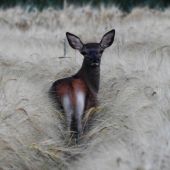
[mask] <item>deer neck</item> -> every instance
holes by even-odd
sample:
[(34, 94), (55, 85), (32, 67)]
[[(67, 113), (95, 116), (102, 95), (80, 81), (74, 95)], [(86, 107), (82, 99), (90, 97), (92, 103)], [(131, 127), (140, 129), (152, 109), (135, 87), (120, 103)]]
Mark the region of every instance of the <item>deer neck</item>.
[(93, 92), (98, 93), (99, 89), (100, 77), (100, 66), (98, 67), (92, 67), (84, 60), (81, 68), (78, 73), (77, 73), (82, 80), (85, 81), (86, 84)]

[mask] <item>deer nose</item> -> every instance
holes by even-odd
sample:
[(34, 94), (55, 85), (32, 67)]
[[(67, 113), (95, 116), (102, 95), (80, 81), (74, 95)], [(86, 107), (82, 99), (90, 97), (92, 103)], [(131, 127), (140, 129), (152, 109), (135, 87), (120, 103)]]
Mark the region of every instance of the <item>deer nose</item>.
[(94, 63), (95, 63), (99, 62), (99, 58), (91, 58), (90, 61)]
[(91, 65), (99, 65), (99, 59), (98, 55), (94, 52), (92, 52), (90, 58)]

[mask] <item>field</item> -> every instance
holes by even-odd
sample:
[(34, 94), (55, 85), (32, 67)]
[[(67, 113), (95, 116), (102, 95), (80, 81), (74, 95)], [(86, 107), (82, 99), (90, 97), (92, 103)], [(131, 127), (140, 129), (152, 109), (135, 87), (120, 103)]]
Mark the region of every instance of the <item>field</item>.
[[(80, 8), (73, 6), (65, 6), (63, 10), (55, 10), (51, 8), (46, 9), (40, 12), (35, 9), (30, 12), (29, 9), (23, 10), (17, 7), (0, 11), (0, 130), (0, 170), (54, 170), (58, 169), (65, 170), (152, 170), (170, 170), (170, 165), (170, 46), (170, 8), (164, 11), (154, 10), (150, 10), (147, 8), (134, 8), (131, 13), (127, 14), (120, 11), (116, 7), (112, 6), (108, 8), (103, 7), (96, 9), (86, 6)], [(116, 30), (115, 40), (112, 46), (105, 51), (102, 57), (100, 90), (98, 95), (99, 101), (99, 107), (89, 113), (88, 119), (90, 120), (86, 127), (86, 131), (80, 140), (79, 144), (76, 144), (65, 130), (64, 123), (64, 116), (62, 112), (50, 98), (48, 92), (52, 84), (55, 80), (75, 74), (81, 66), (83, 58), (78, 51), (73, 50), (68, 44), (65, 34), (67, 31), (79, 36), (84, 43), (91, 42), (100, 42), (103, 35), (112, 29)]]

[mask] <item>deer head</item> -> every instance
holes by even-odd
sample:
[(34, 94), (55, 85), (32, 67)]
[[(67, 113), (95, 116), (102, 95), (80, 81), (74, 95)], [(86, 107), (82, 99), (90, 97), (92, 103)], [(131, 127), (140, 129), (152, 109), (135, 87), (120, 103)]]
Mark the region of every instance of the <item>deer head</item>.
[(79, 37), (76, 36), (68, 32), (66, 34), (67, 38), (69, 43), (72, 48), (77, 50), (83, 55), (86, 62), (86, 64), (87, 64), (93, 68), (98, 67), (100, 66), (101, 58), (102, 54), (107, 47), (111, 46), (114, 40), (115, 30), (111, 30), (105, 34), (100, 42), (101, 43), (91, 43), (83, 44)]

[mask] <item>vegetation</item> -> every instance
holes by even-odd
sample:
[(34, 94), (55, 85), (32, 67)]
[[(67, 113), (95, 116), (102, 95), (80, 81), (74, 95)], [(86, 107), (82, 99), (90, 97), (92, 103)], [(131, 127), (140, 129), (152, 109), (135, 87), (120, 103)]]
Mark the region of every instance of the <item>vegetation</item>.
[[(151, 8), (158, 8), (163, 10), (168, 7), (170, 6), (170, 1), (164, 0), (141, 0), (67, 0), (67, 3), (70, 4), (74, 4), (80, 6), (87, 5), (85, 4), (90, 4), (95, 7), (99, 7), (102, 3), (103, 4), (106, 6), (112, 5), (113, 4), (117, 6), (122, 10), (128, 12), (130, 12), (134, 7), (138, 6), (142, 7), (143, 6), (148, 6)], [(24, 7), (24, 8), (30, 6), (31, 9), (35, 7), (40, 10), (42, 10), (45, 8), (49, 7), (60, 8), (62, 9), (64, 5), (64, 1), (62, 0), (0, 0), (0, 7), (2, 8), (6, 8), (13, 7), (18, 5)]]
[[(170, 8), (163, 11), (157, 10), (151, 10), (147, 8), (134, 8), (130, 13), (126, 15), (115, 6), (103, 7), (100, 9), (93, 9), (90, 5), (83, 7), (76, 7), (72, 5), (63, 10), (45, 9), (41, 12), (37, 10), (30, 12), (19, 7), (0, 11), (0, 132), (0, 170), (81, 170), (107, 170), (111, 169), (118, 170), (169, 170), (170, 164), (170, 55)], [(99, 103), (98, 108), (93, 108), (86, 113), (84, 117), (85, 127), (85, 133), (82, 135), (78, 144), (76, 143), (65, 129), (65, 117), (61, 109), (52, 102), (48, 92), (53, 82), (61, 78), (70, 76), (76, 73), (81, 67), (83, 58), (79, 52), (72, 49), (64, 39), (67, 31), (68, 31), (80, 37), (83, 43), (94, 42), (100, 42), (103, 35), (111, 29), (116, 29), (116, 35), (113, 45), (104, 52), (101, 63), (101, 75), (100, 90), (98, 95)]]

